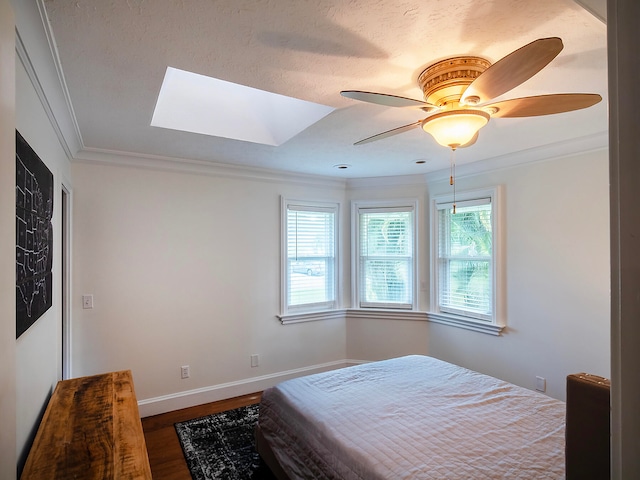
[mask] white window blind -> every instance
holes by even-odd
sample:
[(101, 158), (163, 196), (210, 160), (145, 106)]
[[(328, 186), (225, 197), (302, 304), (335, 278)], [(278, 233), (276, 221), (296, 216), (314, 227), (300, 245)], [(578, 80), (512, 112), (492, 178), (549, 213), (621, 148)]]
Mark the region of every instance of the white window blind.
[(287, 310), (311, 310), (330, 309), (335, 307), (336, 294), (335, 281), (335, 255), (336, 215), (337, 207), (322, 207), (306, 205), (287, 204), (286, 215), (286, 294)]
[(455, 215), (452, 204), (438, 204), (438, 298), (440, 311), (485, 320), (493, 320), (493, 299), (494, 295), (493, 274), (493, 233), (492, 206), (490, 197), (465, 201), (457, 202)]
[(372, 307), (385, 308), (413, 308), (414, 282), (414, 209), (411, 205), (404, 207), (380, 208), (358, 208), (358, 256), (359, 260), (358, 271), (359, 303), (362, 308)]

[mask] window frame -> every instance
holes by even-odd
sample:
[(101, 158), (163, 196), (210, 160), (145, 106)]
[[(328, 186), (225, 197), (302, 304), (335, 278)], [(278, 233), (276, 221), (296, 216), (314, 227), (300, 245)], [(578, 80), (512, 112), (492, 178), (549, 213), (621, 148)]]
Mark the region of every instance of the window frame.
[[(431, 234), (430, 250), (431, 256), (430, 281), (431, 285), (430, 294), (430, 310), (427, 314), (428, 319), (435, 322), (495, 335), (499, 335), (504, 327), (503, 312), (504, 296), (503, 283), (504, 253), (502, 243), (503, 229), (501, 201), (501, 186), (497, 186), (482, 189), (460, 192), (448, 194), (434, 195), (430, 198)], [(461, 311), (443, 311), (440, 306), (440, 283), (439, 248), (440, 236), (439, 209), (440, 205), (455, 203), (460, 208), (462, 204), (489, 198), (491, 207), (492, 241), (492, 256), (490, 263), (492, 283), (491, 310), (491, 315), (484, 318), (480, 315), (466, 314)]]
[[(418, 239), (419, 217), (418, 199), (403, 199), (380, 201), (356, 201), (352, 202), (351, 226), (352, 230), (352, 260), (351, 264), (352, 292), (352, 302), (353, 308), (357, 309), (377, 311), (383, 310), (406, 311), (416, 311), (418, 307), (418, 280), (419, 276), (418, 265)], [(411, 303), (400, 306), (394, 303), (375, 303), (363, 302), (360, 293), (360, 284), (362, 277), (360, 265), (360, 211), (368, 209), (374, 211), (394, 210), (405, 209), (413, 213), (412, 250), (412, 260), (410, 264), (412, 269), (411, 290)]]
[[(311, 314), (315, 320), (317, 312), (331, 312), (339, 309), (339, 247), (340, 203), (324, 202), (291, 199), (281, 196), (281, 257), (280, 261), (281, 267), (281, 315), (277, 315), (281, 320), (288, 316), (307, 316)], [(333, 240), (334, 253), (333, 260), (333, 284), (333, 299), (326, 302), (313, 303), (298, 305), (289, 305), (289, 284), (288, 251), (288, 212), (291, 206), (295, 206), (302, 210), (322, 212), (330, 212), (334, 213)], [(325, 275), (329, 274), (325, 269)]]

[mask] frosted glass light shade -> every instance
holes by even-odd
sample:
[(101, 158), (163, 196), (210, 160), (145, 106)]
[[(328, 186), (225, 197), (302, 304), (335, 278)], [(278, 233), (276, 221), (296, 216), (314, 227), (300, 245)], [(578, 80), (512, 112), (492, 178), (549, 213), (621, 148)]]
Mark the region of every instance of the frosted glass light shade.
[(422, 127), (425, 132), (430, 133), (440, 145), (453, 148), (453, 149), (466, 144), (471, 141), (478, 130), (487, 124), (489, 120), (489, 114), (481, 110), (466, 110), (451, 110), (438, 113), (426, 118), (422, 123)]

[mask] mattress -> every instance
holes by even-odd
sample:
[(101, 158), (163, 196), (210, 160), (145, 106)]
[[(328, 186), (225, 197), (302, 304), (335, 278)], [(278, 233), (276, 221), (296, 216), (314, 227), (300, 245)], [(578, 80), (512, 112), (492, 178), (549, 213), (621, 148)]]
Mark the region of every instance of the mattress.
[(563, 479), (565, 475), (564, 456), (565, 403), (542, 394), (427, 356), (412, 355), (307, 376), (283, 382), (263, 392), (258, 423), (259, 430), (289, 478), (389, 479)]

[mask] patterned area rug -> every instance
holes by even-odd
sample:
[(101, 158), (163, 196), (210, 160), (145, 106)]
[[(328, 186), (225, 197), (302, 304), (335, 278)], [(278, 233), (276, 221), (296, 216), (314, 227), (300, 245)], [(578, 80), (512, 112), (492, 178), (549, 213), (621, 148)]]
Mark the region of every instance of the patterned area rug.
[(254, 447), (254, 428), (257, 422), (259, 405), (257, 404), (174, 424), (193, 480), (275, 480), (275, 478), (261, 460)]

